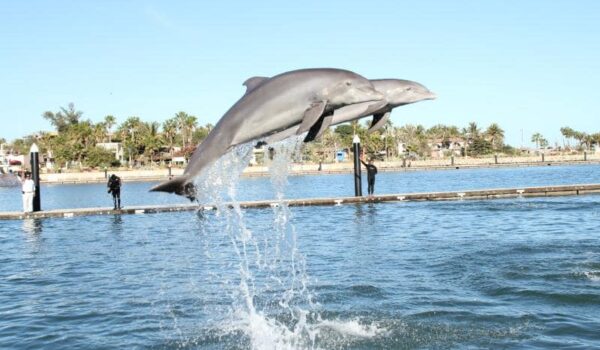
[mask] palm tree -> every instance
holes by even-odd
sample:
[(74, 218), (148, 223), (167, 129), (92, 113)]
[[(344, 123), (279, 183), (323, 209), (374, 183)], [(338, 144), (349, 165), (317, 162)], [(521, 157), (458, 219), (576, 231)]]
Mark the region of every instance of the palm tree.
[(585, 149), (588, 149), (589, 140), (589, 136), (587, 133), (583, 132), (575, 131), (574, 134), (574, 138), (579, 142), (579, 146)]
[(539, 133), (535, 133), (532, 135), (531, 142), (534, 142), (536, 145), (536, 149), (539, 149), (540, 145), (542, 140), (544, 140), (543, 136)]
[(503, 143), (504, 135), (504, 130), (500, 128), (498, 124), (496, 123), (492, 123), (488, 128), (485, 133), (490, 137), (493, 149), (496, 150), (497, 146), (502, 144)]
[(196, 117), (188, 115), (188, 114), (180, 110), (175, 116), (175, 120), (177, 121), (177, 125), (182, 135), (182, 145), (184, 149), (188, 142), (192, 141), (191, 140), (192, 133), (196, 126), (197, 121)]
[(107, 115), (104, 119), (104, 125), (106, 128), (106, 134), (108, 137), (109, 142), (112, 142), (112, 128), (116, 123), (116, 119), (115, 117), (111, 115)]
[(131, 166), (134, 156), (137, 158), (141, 142), (139, 133), (141, 132), (142, 123), (139, 117), (128, 117), (119, 127), (118, 131), (122, 137), (124, 147), (128, 154), (129, 158), (129, 164), (131, 168)]
[(595, 133), (591, 135), (590, 134), (590, 138), (592, 143), (595, 144), (596, 149), (598, 149), (599, 146), (600, 148), (600, 132), (596, 133)]
[(106, 136), (106, 126), (104, 122), (96, 123), (93, 127), (93, 132), (94, 140), (96, 144), (104, 141)]
[(177, 122), (175, 118), (170, 118), (172, 119), (168, 119), (164, 122), (163, 123), (162, 127), (163, 131), (163, 136), (166, 140), (167, 144), (168, 145), (170, 154), (173, 155), (173, 147), (176, 135), (177, 135)]
[(480, 131), (476, 123), (477, 122), (470, 122), (467, 128), (463, 128), (462, 131), (463, 139), (465, 143), (464, 149), (465, 151), (465, 157), (469, 156), (468, 155), (468, 147), (471, 141), (480, 137)]
[(154, 156), (160, 149), (163, 144), (163, 141), (158, 132), (160, 125), (158, 122), (148, 122), (142, 124), (143, 141), (144, 153), (148, 154), (150, 158), (151, 164), (153, 164)]

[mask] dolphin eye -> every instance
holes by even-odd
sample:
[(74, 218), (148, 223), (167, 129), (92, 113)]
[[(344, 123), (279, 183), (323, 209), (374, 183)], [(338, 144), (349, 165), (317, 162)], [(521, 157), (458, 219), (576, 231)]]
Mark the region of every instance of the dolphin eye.
[(412, 89), (412, 87), (407, 87), (406, 91), (411, 91)]
[(347, 81), (345, 82), (346, 86), (351, 86), (351, 82)]

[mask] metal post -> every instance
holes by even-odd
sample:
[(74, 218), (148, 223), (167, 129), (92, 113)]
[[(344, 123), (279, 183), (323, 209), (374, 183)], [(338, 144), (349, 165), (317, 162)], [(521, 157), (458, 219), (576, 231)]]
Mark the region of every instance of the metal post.
[(168, 167), (168, 177), (171, 178), (172, 174), (171, 164), (169, 164)]
[(543, 163), (545, 160), (545, 154), (543, 153), (541, 154), (542, 160)]
[(360, 140), (358, 135), (354, 135), (353, 141), (354, 163), (354, 168), (355, 196), (362, 196), (361, 168), (360, 155)]
[(495, 163), (496, 164), (498, 164), (498, 155), (496, 154), (494, 155)]
[(584, 161), (587, 161), (587, 151), (584, 151)]
[(454, 166), (455, 162), (454, 155), (452, 155), (451, 158), (451, 165)]
[(106, 180), (108, 178), (107, 173), (107, 168), (105, 165), (104, 170), (104, 176)]
[(35, 192), (33, 200), (33, 211), (36, 212), (41, 210), (41, 198), (40, 191), (39, 156), (39, 151), (38, 147), (34, 142), (30, 149), (30, 162), (32, 174), (32, 179), (35, 185)]

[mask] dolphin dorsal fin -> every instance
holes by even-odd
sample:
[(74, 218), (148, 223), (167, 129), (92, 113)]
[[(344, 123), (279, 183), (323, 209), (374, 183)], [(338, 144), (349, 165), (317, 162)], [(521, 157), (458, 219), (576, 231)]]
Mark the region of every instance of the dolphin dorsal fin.
[(249, 92), (253, 90), (265, 81), (269, 79), (268, 77), (255, 76), (255, 77), (248, 78), (243, 84), (247, 89), (245, 93), (248, 94)]

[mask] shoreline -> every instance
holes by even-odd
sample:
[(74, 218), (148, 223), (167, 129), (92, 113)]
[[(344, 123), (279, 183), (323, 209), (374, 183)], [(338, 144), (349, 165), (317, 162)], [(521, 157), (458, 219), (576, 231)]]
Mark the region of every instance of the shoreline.
[[(483, 168), (495, 168), (572, 165), (600, 165), (600, 154), (587, 155), (586, 160), (581, 155), (571, 156), (547, 156), (543, 161), (538, 157), (498, 158), (496, 163), (496, 158), (455, 158), (453, 162), (449, 159), (411, 161), (404, 164), (402, 161), (374, 162), (380, 172), (426, 171), (439, 170), (453, 170)], [(93, 171), (89, 172), (57, 173), (41, 173), (41, 183), (48, 184), (70, 184), (103, 183), (107, 181), (104, 171)], [(311, 163), (300, 164), (296, 163), (291, 164), (290, 176), (321, 175), (348, 174), (353, 172), (353, 162), (343, 162), (341, 163), (322, 163), (322, 170), (318, 170), (319, 164)], [(125, 182), (150, 182), (167, 180), (169, 175), (169, 168), (157, 168), (159, 169), (108, 170), (107, 175), (115, 173)], [(269, 166), (249, 166), (242, 172), (242, 177), (260, 177), (269, 176)], [(171, 175), (176, 176), (183, 174), (184, 168), (172, 168)]]

